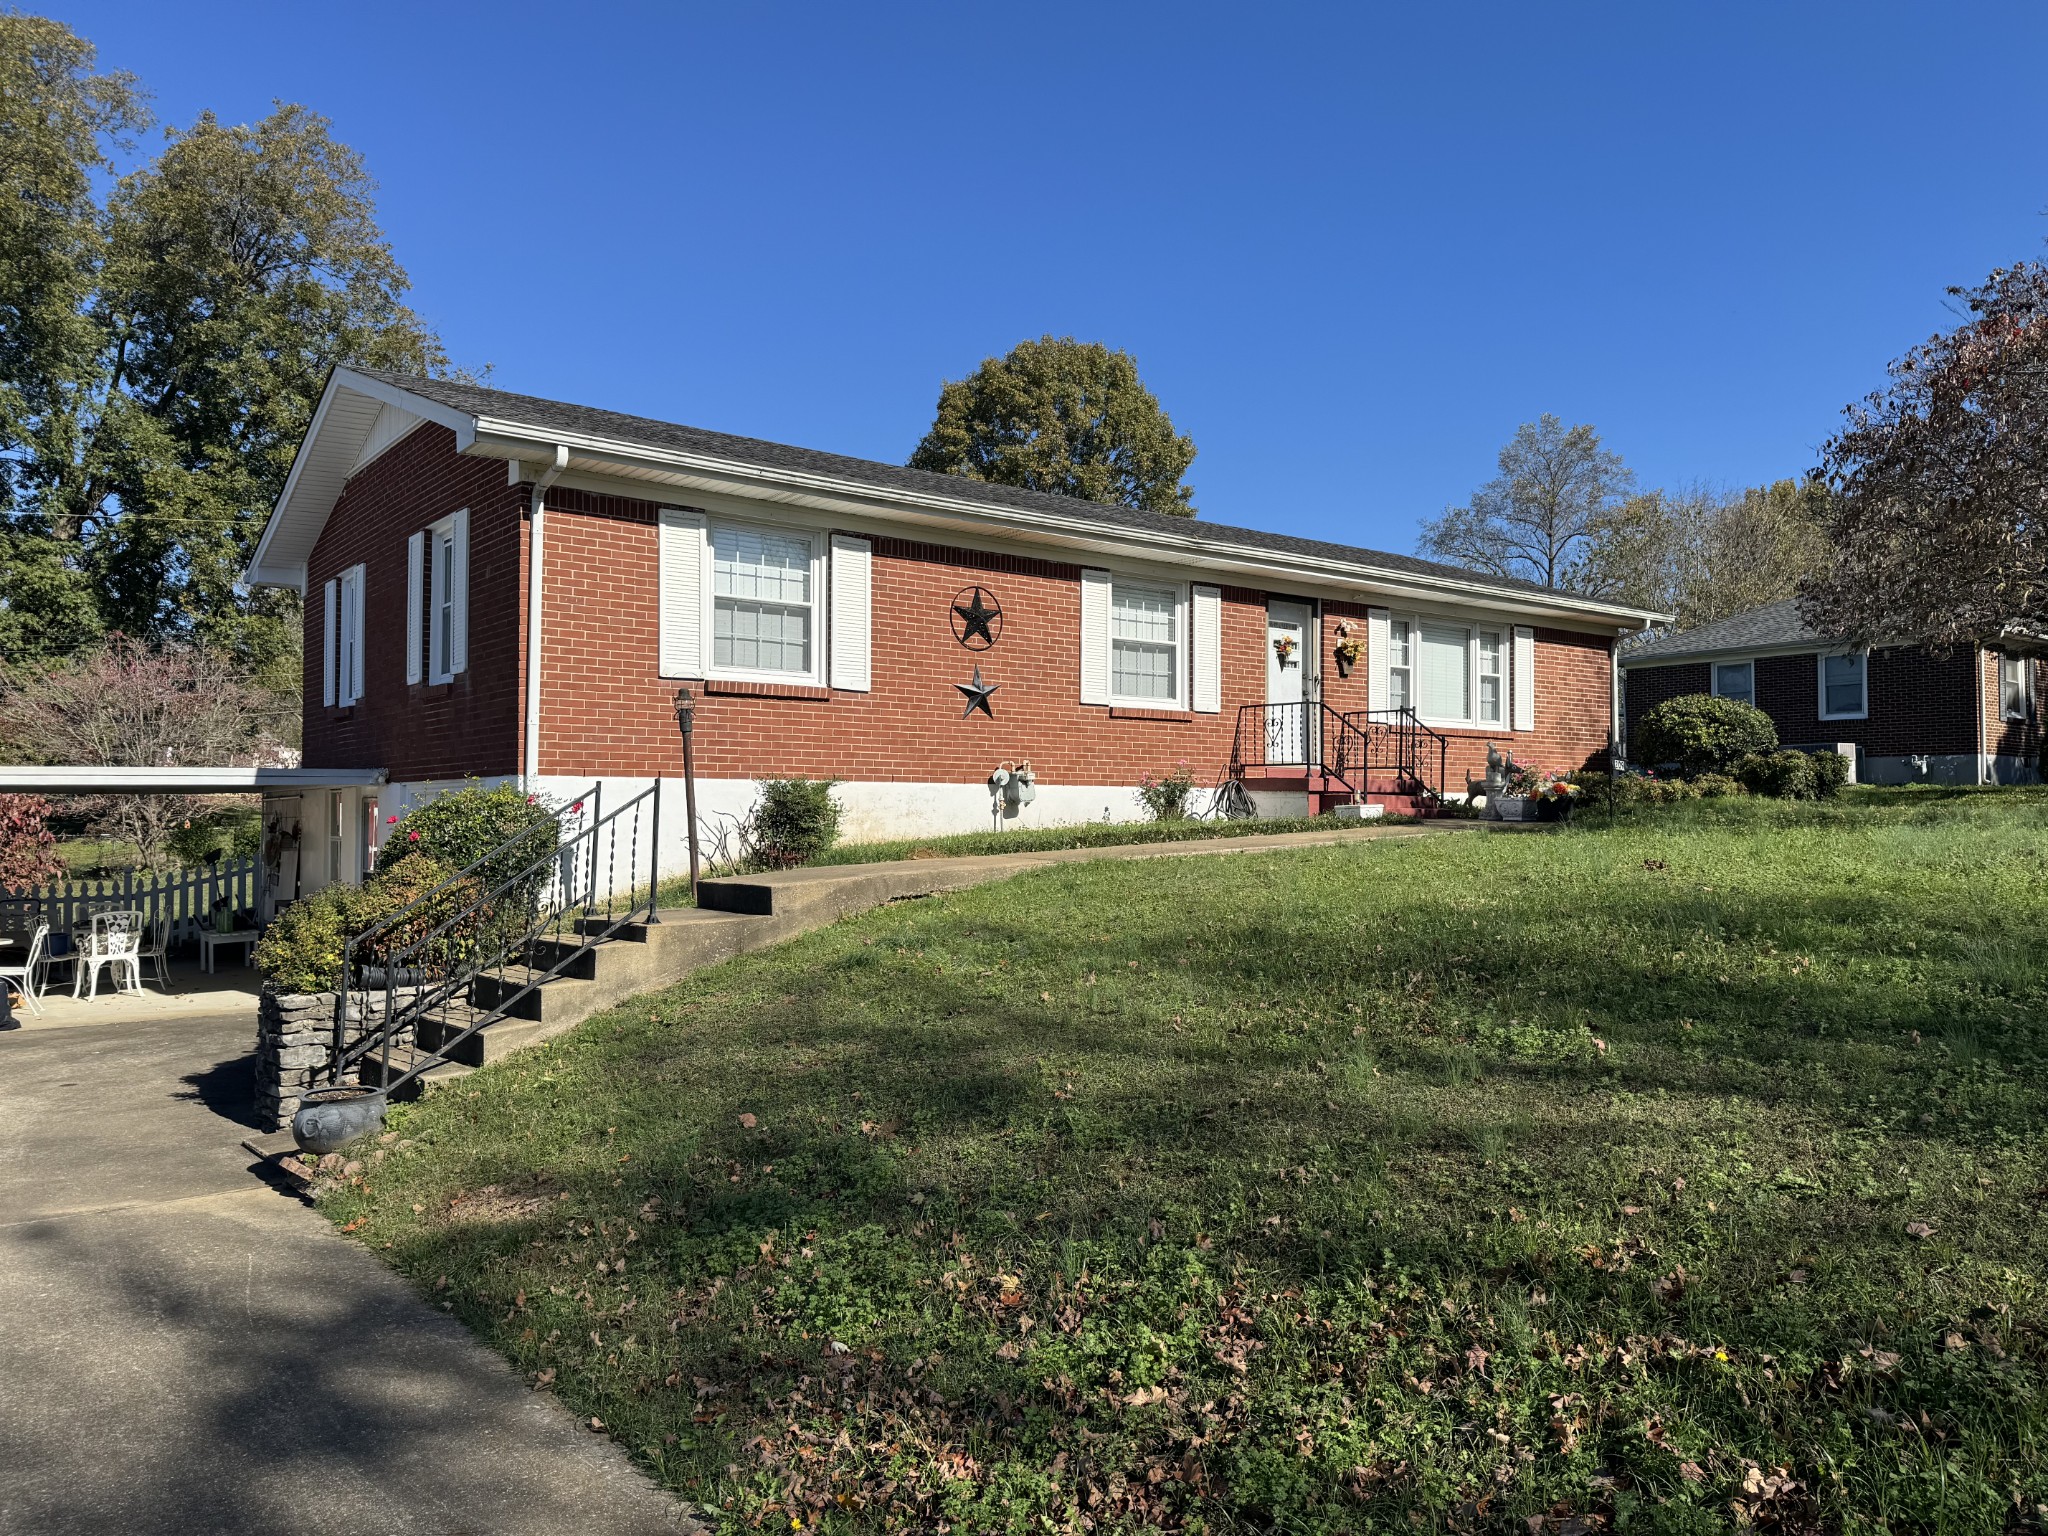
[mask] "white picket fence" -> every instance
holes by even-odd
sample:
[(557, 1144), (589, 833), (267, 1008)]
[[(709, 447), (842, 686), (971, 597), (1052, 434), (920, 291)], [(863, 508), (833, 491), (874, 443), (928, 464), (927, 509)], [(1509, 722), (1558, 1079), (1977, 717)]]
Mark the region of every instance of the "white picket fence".
[(48, 921), (53, 934), (81, 934), (94, 913), (107, 910), (141, 911), (152, 926), (160, 918), (168, 918), (167, 943), (195, 940), (203, 926), (210, 926), (215, 905), (226, 900), (236, 912), (257, 908), (257, 858), (252, 856), (158, 874), (133, 869), (100, 879), (60, 881), (29, 890), (0, 890), (0, 931), (27, 936), (39, 921)]

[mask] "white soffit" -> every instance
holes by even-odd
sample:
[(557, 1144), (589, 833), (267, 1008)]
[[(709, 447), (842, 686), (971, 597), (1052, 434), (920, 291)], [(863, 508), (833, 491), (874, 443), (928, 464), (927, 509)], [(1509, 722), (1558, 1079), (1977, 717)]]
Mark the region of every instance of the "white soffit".
[(418, 398), (381, 381), (338, 367), (330, 377), (277, 503), (243, 578), (252, 586), (292, 586), (303, 592), (307, 562), (331, 511), (352, 474), (419, 425), (432, 420), (456, 432), (458, 452), (474, 440), (474, 420), (467, 414)]

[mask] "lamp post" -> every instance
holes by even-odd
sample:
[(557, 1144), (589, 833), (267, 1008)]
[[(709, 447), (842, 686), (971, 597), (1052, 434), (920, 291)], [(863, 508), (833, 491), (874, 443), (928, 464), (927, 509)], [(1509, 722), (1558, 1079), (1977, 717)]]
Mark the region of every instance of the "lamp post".
[(693, 741), (694, 729), (694, 695), (688, 687), (677, 689), (674, 698), (674, 709), (681, 736), (683, 751), (691, 903), (696, 904), (700, 869), (699, 837), (695, 790)]

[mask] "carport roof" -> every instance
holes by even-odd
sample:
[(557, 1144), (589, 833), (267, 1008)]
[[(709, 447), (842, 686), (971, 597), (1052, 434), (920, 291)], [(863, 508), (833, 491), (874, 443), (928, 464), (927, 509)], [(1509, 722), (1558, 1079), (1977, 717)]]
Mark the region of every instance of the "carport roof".
[(386, 782), (386, 770), (350, 768), (331, 769), (240, 766), (112, 767), (91, 765), (0, 765), (0, 793), (81, 794), (139, 793), (208, 794), (281, 792), (376, 787)]

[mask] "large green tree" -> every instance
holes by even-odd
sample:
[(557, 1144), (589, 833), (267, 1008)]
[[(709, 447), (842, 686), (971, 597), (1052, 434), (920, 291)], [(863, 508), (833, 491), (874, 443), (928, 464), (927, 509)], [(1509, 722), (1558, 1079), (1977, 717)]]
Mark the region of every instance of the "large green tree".
[(17, 14), (0, 16), (0, 82), (10, 134), (0, 134), (0, 202), (7, 206), (0, 286), (7, 336), (0, 358), (0, 487), (8, 519), (0, 560), (0, 653), (11, 659), (73, 654), (112, 630), (154, 641), (196, 640), (237, 654), (247, 666), (290, 672), (298, 627), (295, 600), (241, 588), (238, 576), (277, 494), (329, 368), (346, 362), (435, 372), (446, 364), (438, 339), (402, 301), (409, 284), (376, 222), (372, 183), (359, 154), (335, 140), (325, 118), (285, 103), (256, 125), (224, 126), (210, 114), (167, 135), (161, 153), (93, 195), (146, 115), (132, 78), (95, 72), (92, 46), (55, 22)]
[(1191, 439), (1178, 435), (1156, 398), (1141, 384), (1134, 358), (1100, 344), (1048, 336), (1018, 344), (1004, 358), (987, 358), (971, 376), (942, 386), (935, 422), (908, 460), (910, 467), (1162, 513), (1193, 516), (1192, 491), (1182, 480), (1197, 451)]

